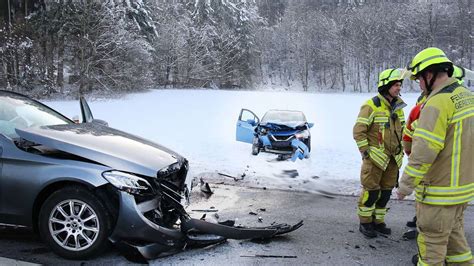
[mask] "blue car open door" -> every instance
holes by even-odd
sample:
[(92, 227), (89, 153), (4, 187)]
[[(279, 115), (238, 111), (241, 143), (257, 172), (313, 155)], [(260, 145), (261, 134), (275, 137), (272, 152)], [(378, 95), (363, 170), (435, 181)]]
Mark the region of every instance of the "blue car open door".
[(260, 120), (253, 112), (247, 109), (242, 109), (238, 118), (237, 124), (236, 127), (236, 140), (239, 141), (247, 143), (252, 143), (254, 138), (255, 132), (255, 127), (259, 124)]

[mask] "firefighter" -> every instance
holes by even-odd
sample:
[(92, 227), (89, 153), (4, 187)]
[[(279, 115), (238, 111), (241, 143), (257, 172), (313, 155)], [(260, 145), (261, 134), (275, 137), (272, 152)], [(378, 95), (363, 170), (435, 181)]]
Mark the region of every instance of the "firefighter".
[[(420, 96), (417, 100), (416, 104), (411, 110), (404, 129), (403, 138), (403, 144), (404, 150), (406, 155), (409, 156), (411, 152), (412, 140), (413, 134), (417, 125), (420, 112), (423, 105), (427, 98), (426, 92), (425, 88), (419, 88), (423, 91)], [(462, 85), (467, 73), (468, 75), (473, 72), (460, 66), (454, 66), (454, 70), (453, 75), (458, 81), (458, 83)], [(404, 238), (409, 239), (414, 239), (417, 234), (416, 230), (409, 230), (404, 234)], [(409, 227), (416, 227), (416, 215), (412, 220), (407, 222), (406, 225)]]
[(368, 238), (376, 237), (378, 232), (384, 234), (391, 234), (391, 229), (386, 226), (385, 219), (387, 206), (392, 190), (396, 184), (403, 157), (403, 152), (401, 143), (402, 131), (405, 121), (403, 109), (406, 105), (399, 96), (403, 77), (403, 69), (387, 69), (379, 74), (378, 89), (379, 94), (365, 102), (362, 106), (353, 129), (353, 135), (362, 157), (361, 178), (362, 190), (358, 205), (358, 214), (360, 222), (359, 231)]
[(416, 204), (417, 229), (419, 233), (417, 238), (418, 250), (417, 265), (430, 265), (457, 264), (472, 265), (473, 261), (471, 250), (466, 240), (463, 228), (464, 212), (469, 201), (474, 200), (474, 148), (470, 142), (474, 137), (474, 97), (473, 93), (461, 85), (457, 79), (453, 77), (454, 67), (443, 51), (437, 48), (431, 47), (423, 50), (414, 57), (410, 64), (412, 79), (416, 79), (420, 83), (420, 87), (426, 92), (427, 98), (422, 107), (416, 128), (414, 132), (412, 148), (407, 165), (403, 173), (397, 193), (399, 199), (403, 199), (415, 190)]
[[(417, 120), (421, 111), (421, 107), (422, 107), (427, 98), (427, 93), (424, 88), (420, 88), (422, 92), (415, 105), (410, 112), (408, 119), (407, 119), (403, 134), (403, 144), (404, 150), (407, 156), (409, 156), (411, 152), (411, 147), (413, 134), (415, 129), (418, 122)], [(459, 84), (463, 85), (466, 72), (470, 73), (471, 71), (459, 66), (454, 66), (453, 76), (457, 79)]]

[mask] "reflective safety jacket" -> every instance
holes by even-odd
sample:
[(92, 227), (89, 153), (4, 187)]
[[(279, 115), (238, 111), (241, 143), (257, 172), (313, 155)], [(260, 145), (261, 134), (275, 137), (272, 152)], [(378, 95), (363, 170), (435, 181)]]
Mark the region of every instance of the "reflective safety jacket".
[(427, 97), (425, 95), (421, 95), (417, 100), (415, 107), (413, 107), (406, 122), (403, 133), (403, 145), (406, 155), (410, 155), (411, 152), (412, 140), (415, 129), (417, 125), (422, 106), (426, 100)]
[(390, 104), (386, 98), (379, 94), (364, 103), (361, 108), (355, 125), (353, 129), (353, 136), (361, 153), (366, 153), (374, 164), (384, 171), (387, 167), (392, 155), (395, 159), (399, 168), (401, 167), (403, 156), (401, 141), (403, 128), (405, 124), (405, 120), (403, 108), (407, 105), (398, 97)]
[(453, 205), (465, 203), (474, 200), (474, 99), (473, 93), (461, 85), (451, 77), (444, 85), (434, 88), (423, 107), (413, 137), (413, 146), (408, 165), (405, 169), (400, 182), (399, 192), (409, 196), (415, 187), (417, 201), (434, 205)]

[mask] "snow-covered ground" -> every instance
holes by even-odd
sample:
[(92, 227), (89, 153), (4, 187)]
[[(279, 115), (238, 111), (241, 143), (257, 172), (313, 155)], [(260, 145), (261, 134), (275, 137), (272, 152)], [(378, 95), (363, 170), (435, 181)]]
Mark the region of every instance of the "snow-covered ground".
[[(352, 138), (352, 128), (362, 103), (373, 96), (373, 94), (324, 94), (259, 91), (175, 90), (154, 90), (144, 93), (132, 94), (120, 99), (88, 101), (95, 118), (106, 120), (110, 126), (122, 130), (153, 140), (178, 152), (190, 161), (189, 179), (198, 176), (216, 176), (217, 172), (239, 177), (245, 172), (244, 182), (251, 185), (287, 189), (293, 189), (309, 191), (327, 190), (350, 195), (359, 194), (359, 175), (361, 159), (355, 143)], [(304, 112), (309, 122), (316, 123), (311, 131), (312, 137), (312, 151), (311, 158), (294, 162), (288, 161), (276, 161), (276, 155), (263, 153), (256, 156), (251, 155), (251, 145), (235, 141), (236, 122), (241, 108), (251, 109), (261, 118), (268, 109), (283, 109), (300, 110)], [(75, 101), (50, 101), (45, 103), (70, 117), (80, 114), (79, 103)], [(405, 111), (406, 116), (418, 97), (416, 93), (403, 94), (403, 98), (408, 105)], [(298, 173), (298, 177), (291, 177), (295, 169)]]

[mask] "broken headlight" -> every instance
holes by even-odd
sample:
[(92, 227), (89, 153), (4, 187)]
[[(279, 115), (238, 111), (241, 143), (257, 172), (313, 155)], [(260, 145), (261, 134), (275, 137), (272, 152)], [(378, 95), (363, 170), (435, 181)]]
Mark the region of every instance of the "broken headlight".
[(179, 171), (181, 167), (181, 163), (180, 162), (176, 162), (158, 171), (158, 177), (162, 177), (167, 176), (171, 174), (175, 173)]
[(304, 130), (300, 132), (295, 134), (295, 137), (298, 139), (305, 139), (309, 137), (309, 133), (310, 134), (308, 130)]
[(151, 187), (148, 181), (142, 178), (135, 175), (119, 171), (113, 170), (111, 171), (107, 171), (102, 173), (103, 177), (114, 186), (120, 190), (127, 192), (131, 194), (140, 194), (150, 189)]

